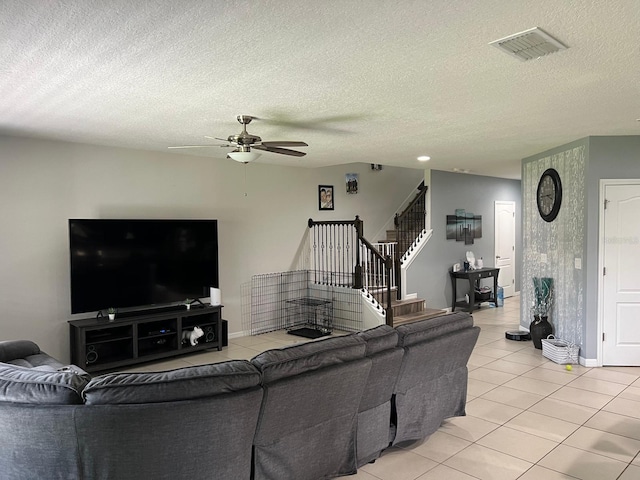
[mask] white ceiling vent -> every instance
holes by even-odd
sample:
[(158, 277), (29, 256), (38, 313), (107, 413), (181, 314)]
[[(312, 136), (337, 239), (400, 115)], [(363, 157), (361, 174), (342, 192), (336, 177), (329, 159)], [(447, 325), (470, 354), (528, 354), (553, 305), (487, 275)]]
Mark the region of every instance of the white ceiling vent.
[(530, 29), (489, 43), (512, 56), (524, 61), (541, 57), (568, 48), (545, 32), (537, 27)]

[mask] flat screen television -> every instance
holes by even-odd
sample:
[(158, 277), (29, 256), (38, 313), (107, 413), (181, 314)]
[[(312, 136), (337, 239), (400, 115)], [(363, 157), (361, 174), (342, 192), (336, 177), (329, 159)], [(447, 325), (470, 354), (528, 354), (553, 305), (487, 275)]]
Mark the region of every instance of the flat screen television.
[(71, 313), (94, 312), (112, 307), (122, 308), (165, 305), (182, 301), (188, 298), (192, 299), (209, 296), (209, 287), (219, 287), (218, 268), (218, 236), (216, 220), (145, 220), (123, 219), (69, 219), (71, 302)]

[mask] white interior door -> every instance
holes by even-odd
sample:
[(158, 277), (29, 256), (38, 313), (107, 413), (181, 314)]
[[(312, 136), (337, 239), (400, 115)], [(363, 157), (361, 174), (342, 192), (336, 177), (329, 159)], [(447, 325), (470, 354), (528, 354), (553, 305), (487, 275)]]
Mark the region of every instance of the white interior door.
[(640, 274), (640, 223), (637, 216), (640, 211), (640, 185), (606, 185), (604, 191), (606, 206), (604, 213), (604, 252), (603, 263), (604, 267), (603, 288), (603, 342), (602, 355), (603, 365), (640, 366)]
[(507, 201), (495, 201), (495, 267), (500, 269), (498, 277), (498, 285), (503, 288), (505, 298), (512, 296), (515, 292), (515, 202)]

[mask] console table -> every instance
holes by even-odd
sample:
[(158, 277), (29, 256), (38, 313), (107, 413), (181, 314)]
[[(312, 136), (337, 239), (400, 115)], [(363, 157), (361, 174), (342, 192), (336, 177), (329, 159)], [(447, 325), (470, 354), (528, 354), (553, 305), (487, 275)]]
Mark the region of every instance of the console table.
[[(475, 286), (479, 284), (480, 279), (485, 278), (493, 278), (493, 290), (489, 299), (484, 301), (492, 301), (498, 306), (497, 298), (499, 268), (483, 268), (474, 270), (453, 272), (449, 272), (452, 283), (452, 313), (458, 307), (467, 308), (470, 313), (476, 308), (479, 308), (480, 301), (476, 302), (475, 295)], [(469, 283), (469, 302), (463, 301), (456, 301), (457, 297), (457, 279), (467, 280)]]
[[(74, 320), (69, 321), (70, 329), (71, 361), (76, 365), (88, 372), (106, 370), (212, 348), (222, 349), (224, 341), (222, 331), (221, 306), (197, 305), (187, 310), (184, 305), (156, 309), (144, 312), (129, 312), (118, 315), (114, 321), (109, 321), (105, 317)], [(203, 330), (203, 336), (198, 339), (198, 344), (193, 346), (188, 342), (182, 342), (182, 333), (191, 331), (197, 325)]]

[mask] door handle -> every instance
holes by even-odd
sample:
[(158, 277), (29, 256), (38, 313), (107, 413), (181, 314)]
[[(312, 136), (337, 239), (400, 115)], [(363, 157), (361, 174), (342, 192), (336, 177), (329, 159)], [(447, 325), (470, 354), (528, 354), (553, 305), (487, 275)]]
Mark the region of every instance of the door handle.
[(496, 259), (500, 259), (501, 257), (497, 255), (496, 258)]

